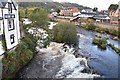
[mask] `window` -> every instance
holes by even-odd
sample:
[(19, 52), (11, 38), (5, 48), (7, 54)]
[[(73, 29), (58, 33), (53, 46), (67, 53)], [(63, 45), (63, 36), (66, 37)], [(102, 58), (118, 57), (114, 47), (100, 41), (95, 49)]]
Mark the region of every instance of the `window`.
[(8, 3), (8, 12), (11, 13), (12, 13), (12, 4), (10, 3)]
[(15, 14), (5, 14), (5, 19), (12, 19), (10, 18), (14, 19), (15, 18)]
[(14, 37), (15, 37), (13, 33), (11, 36), (10, 34), (10, 40), (11, 44), (15, 43), (15, 41)]
[(8, 19), (8, 31), (14, 30), (15, 29), (14, 24), (14, 20), (12, 19)]

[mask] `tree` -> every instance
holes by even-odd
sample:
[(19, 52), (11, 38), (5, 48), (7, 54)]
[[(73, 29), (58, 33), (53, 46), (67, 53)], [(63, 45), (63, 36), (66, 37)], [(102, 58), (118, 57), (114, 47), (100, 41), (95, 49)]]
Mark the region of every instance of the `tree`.
[(73, 23), (65, 22), (59, 22), (53, 29), (54, 42), (55, 41), (61, 43), (73, 44), (77, 44), (77, 34), (76, 27)]
[(114, 11), (118, 9), (118, 4), (111, 4), (108, 9), (109, 11), (113, 10)]
[(96, 8), (95, 6), (93, 9), (94, 12), (97, 12), (98, 10), (97, 6)]
[(36, 8), (36, 10), (35, 8), (30, 16), (30, 20), (33, 22), (33, 26), (36, 28), (45, 28), (48, 24), (48, 19), (47, 15), (48, 15), (47, 11), (43, 10), (45, 9), (40, 8)]

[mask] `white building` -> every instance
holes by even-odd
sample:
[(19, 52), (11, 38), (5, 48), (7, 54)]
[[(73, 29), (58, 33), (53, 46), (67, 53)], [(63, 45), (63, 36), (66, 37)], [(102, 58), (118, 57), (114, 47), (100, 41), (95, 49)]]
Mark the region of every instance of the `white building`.
[(80, 12), (80, 14), (81, 12), (80, 17), (87, 18), (92, 17), (97, 14), (95, 13), (97, 12), (95, 12), (91, 9), (84, 9)]
[[(12, 0), (0, 0), (0, 35), (1, 37), (4, 33), (5, 37), (6, 45), (7, 49), (11, 49), (17, 45), (18, 45), (20, 38), (20, 33), (19, 22), (18, 9), (18, 5)], [(2, 50), (0, 52), (0, 56), (2, 53), (3, 55)], [(1, 46), (0, 50), (1, 48), (2, 49), (1, 45), (0, 43), (0, 48)], [(2, 39), (3, 38), (0, 39), (1, 41)]]

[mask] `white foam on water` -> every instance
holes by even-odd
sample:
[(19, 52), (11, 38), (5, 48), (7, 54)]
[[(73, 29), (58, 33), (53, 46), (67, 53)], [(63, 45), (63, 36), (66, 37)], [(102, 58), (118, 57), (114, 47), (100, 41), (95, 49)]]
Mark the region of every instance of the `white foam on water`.
[[(39, 49), (39, 52), (42, 53), (47, 54), (45, 55), (47, 58), (45, 62), (45, 64), (46, 64), (53, 59), (55, 59), (57, 57), (63, 56), (62, 61), (62, 65), (60, 66), (62, 66), (55, 76), (57, 78), (89, 78), (100, 77), (100, 75), (94, 74), (82, 73), (81, 70), (82, 72), (85, 68), (85, 66), (83, 65), (86, 65), (88, 68), (87, 63), (87, 62), (86, 58), (75, 58), (75, 57), (72, 53), (73, 49), (69, 50), (71, 51), (65, 52), (64, 51), (62, 48), (62, 46), (65, 44), (61, 44), (53, 42), (52, 41), (48, 47), (43, 49)], [(81, 61), (85, 63), (86, 64), (83, 64), (80, 63)]]

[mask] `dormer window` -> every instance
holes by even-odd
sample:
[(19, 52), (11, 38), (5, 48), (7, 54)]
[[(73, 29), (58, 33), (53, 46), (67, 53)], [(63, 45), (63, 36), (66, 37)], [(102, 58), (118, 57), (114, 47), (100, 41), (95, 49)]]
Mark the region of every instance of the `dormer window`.
[(8, 12), (11, 13), (12, 13), (12, 3), (8, 3)]

